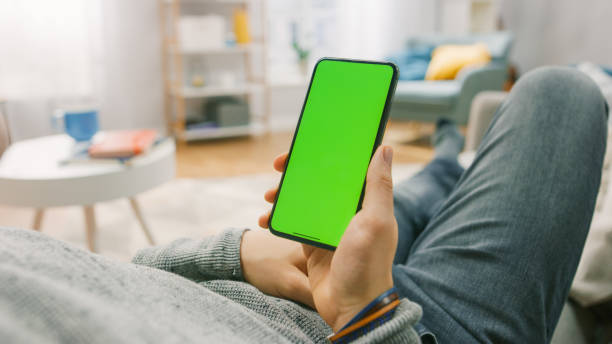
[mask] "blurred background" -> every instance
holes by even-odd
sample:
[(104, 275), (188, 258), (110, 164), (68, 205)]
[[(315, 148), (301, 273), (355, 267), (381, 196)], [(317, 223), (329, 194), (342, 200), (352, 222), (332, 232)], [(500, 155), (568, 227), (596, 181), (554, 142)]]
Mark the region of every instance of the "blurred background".
[(261, 200), (262, 191), (279, 182), (270, 165), (275, 156), (288, 150), (315, 61), (325, 56), (393, 61), (400, 68), (400, 78), (393, 102), (384, 143), (394, 146), (397, 179), (407, 176), (432, 157), (433, 150), (428, 139), (438, 118), (449, 118), (460, 124), (467, 136), (467, 164), (496, 108), (520, 76), (539, 66), (554, 64), (577, 67), (599, 80), (604, 91), (612, 59), (612, 45), (607, 44), (612, 3), (605, 0), (574, 1), (432, 0), (103, 0), (5, 1), (0, 4), (0, 225), (40, 229), (56, 237), (123, 259), (148, 242), (166, 242), (180, 235), (197, 236), (229, 226), (256, 226), (257, 216), (268, 207)]
[[(0, 2), (0, 96), (8, 101), (7, 107), (14, 139), (18, 140), (51, 133), (49, 114), (62, 98), (89, 97), (99, 104), (101, 129), (110, 129), (147, 127), (165, 129), (163, 63), (174, 66), (172, 47), (180, 49), (180, 42), (164, 43), (164, 35), (187, 44), (183, 48), (195, 48), (194, 54), (182, 54), (183, 83), (189, 85), (193, 75), (202, 74), (205, 85), (213, 85), (222, 78), (229, 83), (237, 83), (245, 78), (243, 58), (247, 56), (259, 89), (247, 90), (254, 95), (250, 109), (255, 117), (268, 117), (270, 128), (279, 130), (292, 128), (298, 115), (308, 73), (318, 58), (328, 56), (381, 59), (402, 51), (411, 37), (433, 33), (461, 35), (477, 32), (508, 30), (515, 36), (509, 60), (521, 74), (545, 64), (570, 64), (587, 60), (604, 65), (612, 59), (612, 45), (606, 43), (612, 25), (609, 20), (612, 4), (605, 0), (591, 0), (584, 2), (543, 0), (535, 2), (523, 0), (510, 1), (424, 0), (304, 0), (182, 1), (179, 5), (164, 3), (165, 19), (160, 16), (160, 4), (153, 0), (110, 1), (92, 0), (60, 0), (51, 2), (30, 0)], [(234, 29), (235, 10), (246, 6), (248, 31), (246, 49), (210, 54), (198, 50), (231, 40)], [(218, 36), (190, 47), (191, 38), (205, 35), (187, 21), (203, 17), (213, 26), (219, 18)], [(307, 73), (300, 74), (300, 51), (306, 52)], [(172, 29), (185, 24), (184, 37), (173, 37)], [(180, 7), (174, 15), (174, 6)]]
[(279, 182), (270, 165), (275, 156), (288, 150), (315, 61), (325, 56), (393, 61), (399, 67), (400, 75), (384, 143), (394, 146), (397, 179), (409, 175), (433, 156), (428, 137), (437, 118), (450, 118), (460, 125), (467, 135), (465, 163), (472, 155), (496, 108), (520, 76), (539, 66), (555, 64), (578, 68), (595, 78), (609, 96), (612, 50), (607, 38), (612, 29), (612, 2), (605, 0), (574, 1), (478, 0), (103, 0), (5, 1), (0, 4), (0, 225), (42, 229), (48, 234), (123, 259), (147, 243), (166, 242), (181, 235), (198, 236), (230, 226), (256, 227), (257, 216), (268, 208), (261, 200), (262, 191)]
[[(411, 175), (434, 156), (429, 137), (438, 118), (448, 118), (459, 124), (466, 135), (466, 145), (460, 161), (467, 167), (495, 111), (523, 74), (543, 65), (560, 65), (580, 69), (595, 81), (612, 104), (612, 45), (608, 36), (612, 30), (612, 1), (606, 0), (201, 0), (0, 0), (0, 226), (29, 228), (124, 262), (145, 245), (163, 244), (180, 237), (201, 237), (229, 227), (257, 228), (257, 217), (269, 209), (262, 196), (265, 190), (278, 184), (279, 176), (272, 171), (272, 158), (288, 150), (314, 65), (322, 56), (393, 61), (401, 70), (384, 142), (394, 147), (394, 182)], [(599, 311), (576, 307), (582, 327), (575, 322), (561, 327), (567, 343), (602, 342), (612, 335), (594, 321), (612, 313), (609, 300)], [(607, 193), (609, 158), (608, 153), (594, 222), (606, 233), (612, 233), (612, 193)], [(612, 235), (602, 234), (605, 239), (593, 239), (600, 246), (584, 250), (597, 267), (612, 256)]]

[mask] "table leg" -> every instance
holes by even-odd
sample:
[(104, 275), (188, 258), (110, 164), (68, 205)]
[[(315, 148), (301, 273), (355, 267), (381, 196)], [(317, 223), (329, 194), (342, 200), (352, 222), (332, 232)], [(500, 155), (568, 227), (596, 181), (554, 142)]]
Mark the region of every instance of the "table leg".
[(44, 214), (44, 208), (38, 208), (35, 210), (35, 214), (33, 222), (32, 229), (37, 230), (35, 231), (40, 231)]
[(96, 252), (95, 238), (96, 232), (96, 225), (95, 214), (93, 205), (88, 205), (83, 207), (85, 217), (86, 227), (86, 235), (87, 243), (88, 247), (91, 252)]
[(141, 211), (140, 208), (139, 204), (136, 199), (135, 197), (130, 197), (129, 200), (135, 215), (148, 241), (151, 245), (155, 245), (155, 241), (150, 230), (149, 230), (148, 226), (145, 221)]

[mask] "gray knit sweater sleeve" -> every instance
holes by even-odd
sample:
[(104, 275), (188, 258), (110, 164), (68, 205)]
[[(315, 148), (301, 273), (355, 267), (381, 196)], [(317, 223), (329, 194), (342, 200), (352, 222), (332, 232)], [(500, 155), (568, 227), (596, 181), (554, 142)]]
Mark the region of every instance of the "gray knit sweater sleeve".
[[(118, 262), (83, 250), (34, 231), (0, 228), (0, 343), (90, 343), (95, 344), (118, 343), (229, 343), (268, 343), (273, 344), (306, 343), (324, 343), (331, 330), (315, 311), (294, 302), (266, 295), (241, 279), (239, 252), (242, 231), (231, 230), (203, 240), (178, 240), (167, 246), (143, 250), (133, 259), (138, 265)], [(420, 343), (413, 326), (421, 318), (420, 306), (403, 299), (392, 319), (356, 341), (360, 343)]]
[(132, 260), (133, 263), (171, 272), (197, 282), (201, 282), (215, 279), (234, 280), (243, 281), (240, 259), (240, 248), (242, 235), (245, 230), (227, 229), (217, 235), (198, 240), (188, 239), (178, 239), (167, 245), (147, 248), (139, 251)]
[[(220, 280), (234, 280), (243, 281), (240, 259), (240, 247), (243, 230), (230, 229), (222, 232), (218, 235), (199, 240), (187, 239), (179, 239), (165, 246), (142, 249), (133, 259), (133, 263), (163, 270), (177, 274), (194, 281), (202, 283), (208, 288), (237, 302), (257, 313), (270, 326), (286, 336), (293, 342), (302, 342), (305, 338), (294, 335), (301, 332), (315, 342), (319, 342), (322, 335), (331, 334), (331, 329), (325, 325), (321, 326), (322, 319), (314, 312), (307, 311), (297, 304), (268, 296), (264, 297), (252, 286), (237, 289)], [(420, 343), (419, 338), (413, 327), (420, 319), (422, 312), (419, 305), (404, 299), (397, 309), (393, 319), (354, 342), (356, 343)], [(286, 331), (292, 326), (297, 326), (293, 331)], [(286, 314), (300, 314), (288, 318)], [(317, 319), (309, 319), (315, 314)], [(320, 333), (322, 327), (326, 333)]]

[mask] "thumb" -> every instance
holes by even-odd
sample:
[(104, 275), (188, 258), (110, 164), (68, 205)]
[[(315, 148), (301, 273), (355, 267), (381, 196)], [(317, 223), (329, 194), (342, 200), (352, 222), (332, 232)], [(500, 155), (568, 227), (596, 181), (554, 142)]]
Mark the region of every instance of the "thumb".
[(387, 146), (379, 146), (371, 160), (368, 170), (366, 178), (365, 196), (363, 202), (362, 209), (373, 212), (379, 215), (393, 215), (393, 188), (391, 171), (393, 151), (391, 147)]

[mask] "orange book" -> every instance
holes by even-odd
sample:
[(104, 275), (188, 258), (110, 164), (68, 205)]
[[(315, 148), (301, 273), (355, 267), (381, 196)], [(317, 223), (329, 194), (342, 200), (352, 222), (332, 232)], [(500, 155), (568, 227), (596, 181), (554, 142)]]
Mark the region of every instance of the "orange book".
[(129, 158), (147, 151), (153, 144), (157, 136), (156, 130), (142, 129), (144, 130), (134, 130), (116, 131), (104, 132), (99, 139), (95, 141), (88, 149), (88, 153), (91, 158)]

